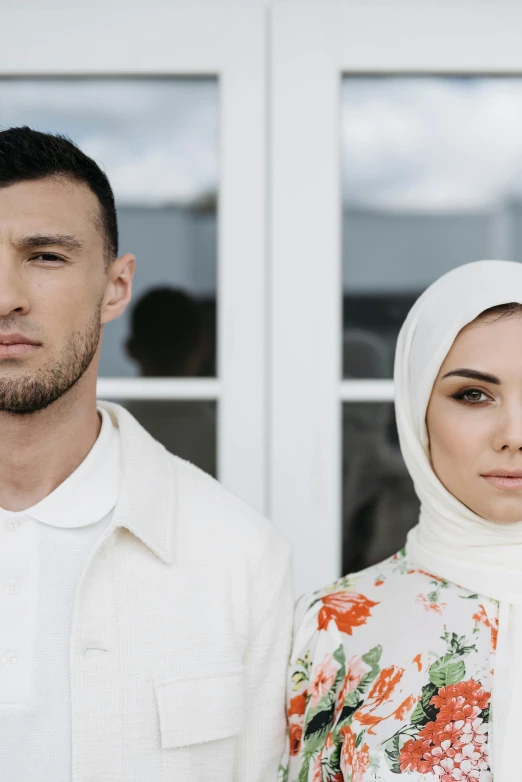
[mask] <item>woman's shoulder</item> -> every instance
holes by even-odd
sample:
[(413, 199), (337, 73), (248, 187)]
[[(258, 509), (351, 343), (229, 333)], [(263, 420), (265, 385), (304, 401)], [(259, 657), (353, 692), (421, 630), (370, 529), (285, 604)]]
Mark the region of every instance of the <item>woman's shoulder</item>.
[(453, 591), (459, 588), (420, 569), (408, 559), (407, 550), (403, 549), (387, 559), (358, 572), (346, 575), (327, 586), (302, 597), (296, 602), (295, 623), (296, 631), (325, 631), (331, 629), (332, 623), (337, 630), (352, 637), (355, 629), (368, 625), (372, 620), (378, 606), (385, 610), (389, 607), (397, 609), (406, 602), (412, 601), (435, 613), (441, 613), (443, 608), (447, 605), (445, 601)]
[(383, 562), (342, 578), (300, 600), (296, 607), (294, 641), (290, 662), (291, 692), (298, 694), (306, 689), (309, 695), (309, 681), (318, 683), (316, 695), (344, 681), (348, 667), (357, 680), (359, 674), (367, 685), (371, 674), (381, 670), (414, 669), (419, 672), (434, 661), (434, 649), (444, 655), (448, 639), (463, 633), (473, 639), (480, 657), (486, 658), (498, 632), (498, 604), (428, 573), (412, 563), (404, 549)]

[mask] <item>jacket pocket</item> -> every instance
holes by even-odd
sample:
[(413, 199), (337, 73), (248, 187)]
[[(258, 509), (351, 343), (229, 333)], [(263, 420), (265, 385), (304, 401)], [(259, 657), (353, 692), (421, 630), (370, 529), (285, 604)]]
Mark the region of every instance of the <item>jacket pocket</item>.
[(231, 737), (239, 733), (242, 729), (244, 713), (244, 675), (242, 667), (229, 672), (190, 679), (180, 679), (172, 678), (155, 680), (154, 687), (159, 717), (162, 748), (177, 748)]

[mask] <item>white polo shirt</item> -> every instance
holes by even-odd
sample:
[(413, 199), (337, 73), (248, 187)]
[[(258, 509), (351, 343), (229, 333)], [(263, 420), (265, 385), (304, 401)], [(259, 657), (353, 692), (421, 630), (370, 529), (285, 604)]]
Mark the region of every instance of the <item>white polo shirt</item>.
[(9, 512), (0, 508), (0, 780), (7, 782), (26, 782), (36, 779), (46, 782), (71, 782), (70, 640), (76, 588), (93, 547), (111, 521), (121, 482), (120, 434), (105, 410), (98, 408), (102, 423), (98, 439), (85, 459), (75, 471), (45, 499), (22, 512)]

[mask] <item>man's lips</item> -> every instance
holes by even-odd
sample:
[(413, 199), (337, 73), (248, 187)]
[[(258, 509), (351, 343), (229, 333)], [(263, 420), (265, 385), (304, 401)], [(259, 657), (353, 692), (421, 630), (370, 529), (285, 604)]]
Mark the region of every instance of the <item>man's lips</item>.
[(16, 343), (14, 344), (0, 344), (0, 359), (5, 358), (16, 358), (26, 356), (39, 349), (42, 346), (25, 343)]

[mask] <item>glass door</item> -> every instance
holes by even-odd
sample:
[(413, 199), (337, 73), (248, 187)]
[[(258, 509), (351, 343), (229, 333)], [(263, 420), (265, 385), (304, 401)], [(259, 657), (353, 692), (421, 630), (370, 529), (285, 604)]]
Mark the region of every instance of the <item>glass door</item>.
[(290, 1), (274, 6), (272, 25), (272, 158), (273, 178), (271, 259), (272, 328), (270, 513), (294, 542), (297, 592), (309, 591), (386, 557), (402, 546), (408, 529), (417, 522), (418, 504), (399, 452), (393, 412), (393, 356), (397, 332), (412, 302), (438, 275), (460, 264), (483, 258), (522, 260), (522, 52), (515, 37), (522, 21), (522, 9), (507, 2), (494, 5), (393, 2), (382, 4), (346, 0)]
[(207, 2), (178, 2), (146, 9), (114, 1), (107, 4), (94, 3), (88, 10), (54, 7), (43, 10), (35, 0), (21, 8), (8, 2), (2, 9), (3, 48), (0, 52), (0, 127), (23, 125), (67, 135), (102, 166), (110, 180), (116, 197), (120, 232), (120, 252), (133, 252), (138, 257), (131, 305), (123, 317), (104, 328), (98, 396), (122, 403), (166, 447), (213, 475), (259, 510), (266, 511), (265, 270), (265, 13), (263, 3), (250, 0), (237, 6)]

